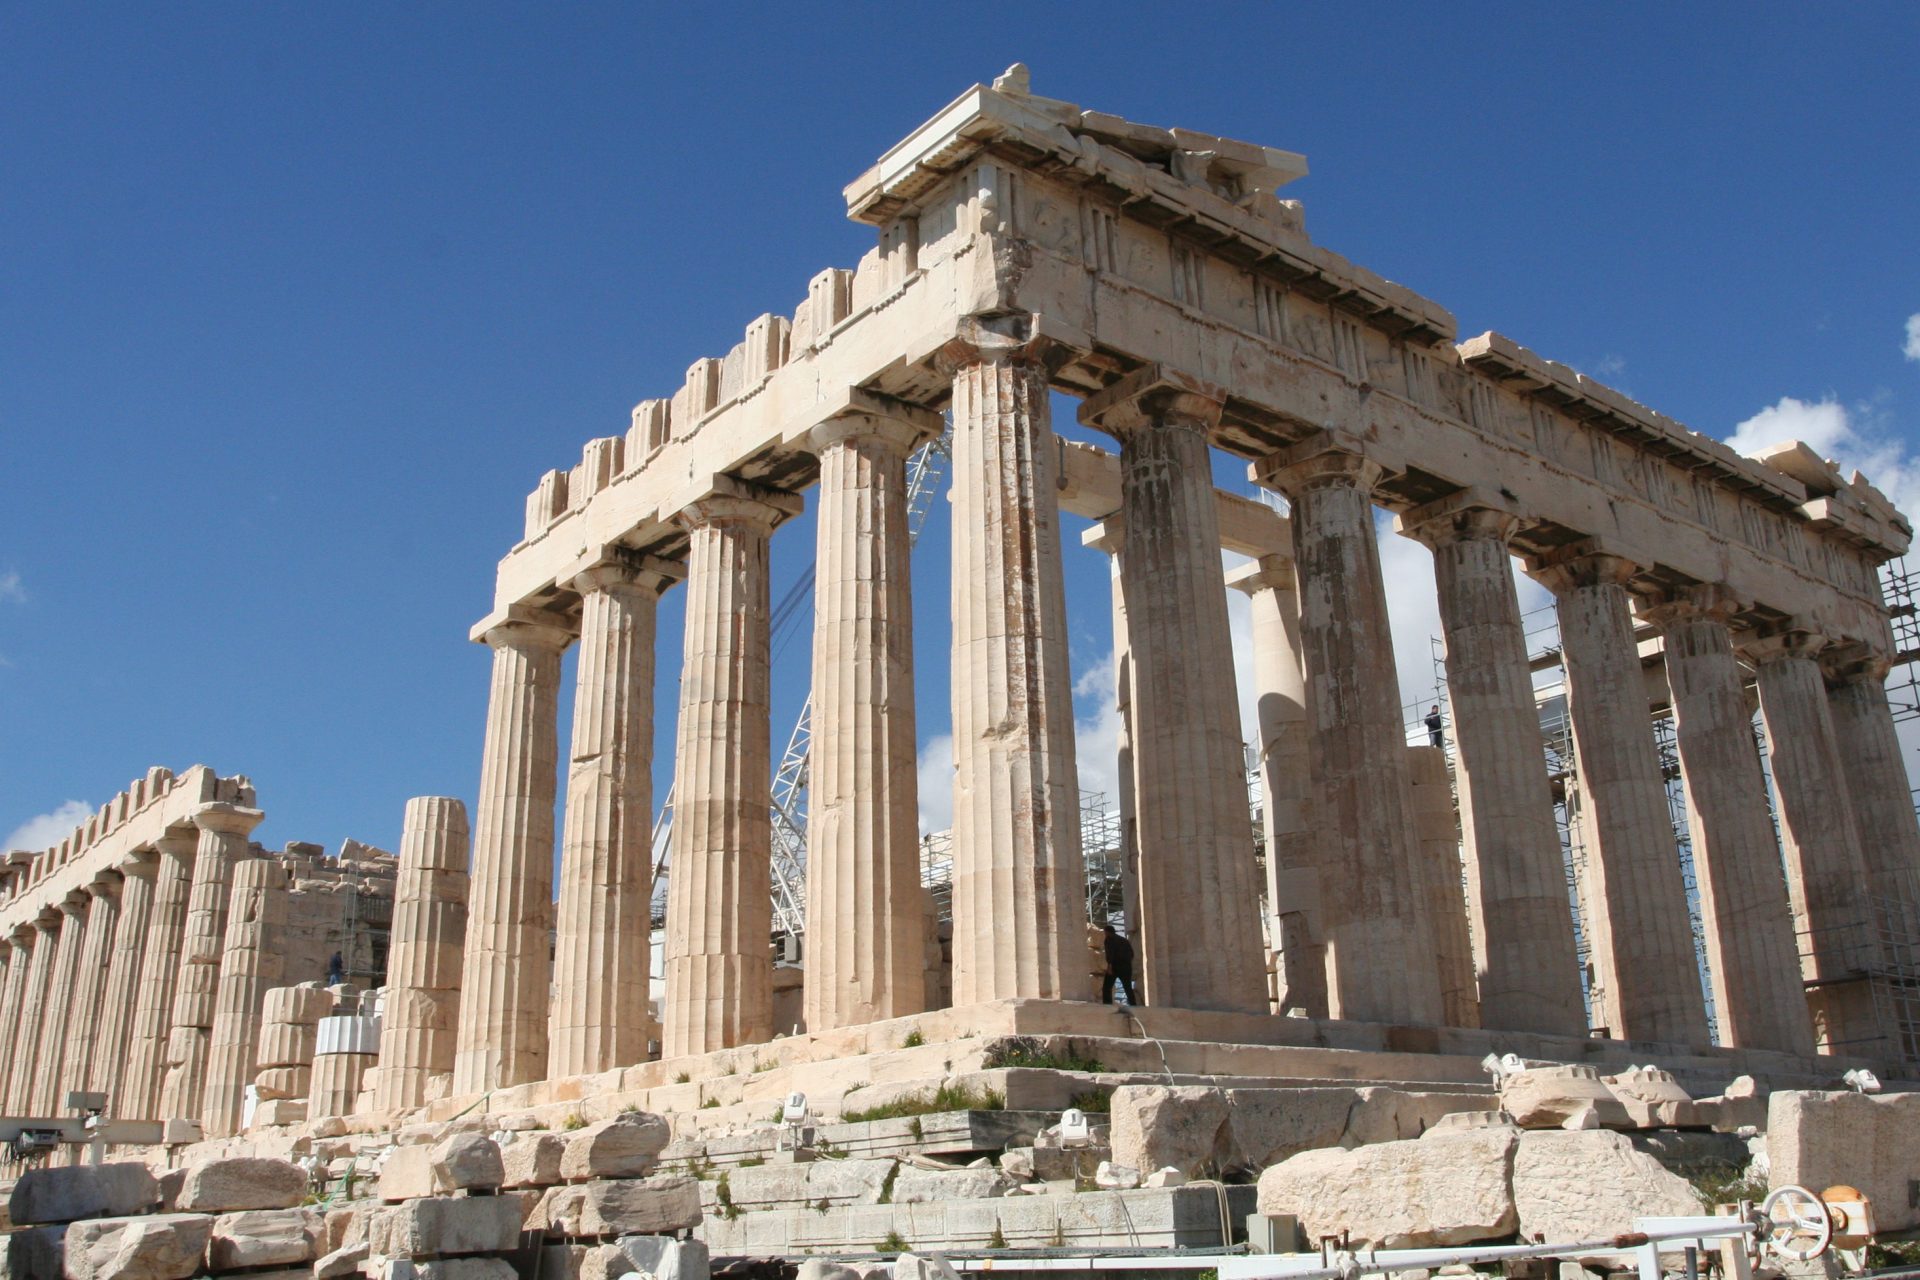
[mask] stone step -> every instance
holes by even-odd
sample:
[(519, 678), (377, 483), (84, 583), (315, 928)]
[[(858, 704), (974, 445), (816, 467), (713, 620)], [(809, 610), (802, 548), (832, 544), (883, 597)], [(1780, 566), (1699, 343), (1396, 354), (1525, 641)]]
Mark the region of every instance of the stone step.
[[(820, 1123), (807, 1126), (807, 1141), (850, 1158), (922, 1155), (950, 1160), (998, 1153), (1011, 1145), (1030, 1145), (1038, 1131), (1058, 1121), (1059, 1111), (966, 1110), (850, 1123)], [(749, 1133), (712, 1135), (676, 1140), (663, 1152), (662, 1160), (670, 1165), (697, 1159), (719, 1169), (778, 1157), (787, 1133), (783, 1127), (770, 1127)]]
[(1151, 1249), (1220, 1247), (1223, 1215), (1232, 1241), (1244, 1240), (1244, 1219), (1256, 1209), (1256, 1187), (1197, 1184), (1180, 1187), (1013, 1196), (907, 1204), (884, 1204), (708, 1215), (695, 1231), (716, 1258), (852, 1254), (865, 1254), (902, 1242), (911, 1249), (979, 1250), (993, 1248)]

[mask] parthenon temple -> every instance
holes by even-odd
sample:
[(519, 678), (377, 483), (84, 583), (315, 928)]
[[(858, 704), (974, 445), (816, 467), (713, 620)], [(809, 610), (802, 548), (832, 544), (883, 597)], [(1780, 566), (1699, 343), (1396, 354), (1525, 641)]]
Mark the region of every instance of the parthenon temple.
[[(816, 274), (793, 311), (766, 313), (536, 485), (473, 640), (491, 648), (492, 671), (476, 799), (413, 801), (397, 859), (349, 871), (390, 883), (391, 933), (364, 972), (326, 975), (277, 946), (296, 881), (332, 876), (247, 844), (260, 815), (247, 779), (152, 771), (66, 847), (8, 857), (0, 909), (0, 1027), (0, 1081), (9, 1114), (60, 1114), (68, 1090), (105, 1090), (115, 1116), (189, 1123), (167, 1141), (235, 1141), (340, 1117), (348, 1133), (488, 1111), (598, 1107), (736, 1116), (800, 1087), (822, 1107), (879, 1075), (847, 1064), (906, 1043), (959, 1047), (982, 1035), (1183, 1044), (1225, 1076), (1461, 1081), (1486, 1054), (1804, 1084), (1858, 1065), (1912, 1080), (1920, 1025), (1882, 979), (1920, 954), (1920, 824), (1884, 681), (1898, 654), (1878, 571), (1908, 549), (1911, 525), (1876, 488), (1797, 443), (1749, 458), (1495, 332), (1463, 337), (1446, 309), (1314, 243), (1285, 187), (1307, 171), (1299, 154), (1120, 118), (1033, 94), (1022, 67), (961, 94), (845, 187), (846, 215), (876, 232), (858, 266)], [(1138, 956), (1141, 1001), (1120, 1017), (1102, 1005), (1090, 927), (1069, 649), (1063, 516), (1092, 521), (1083, 542), (1110, 557), (1119, 706), (1119, 911)], [(932, 449), (950, 470), (953, 793), (950, 868), (938, 909), (923, 881), (910, 567), (914, 467)], [(770, 543), (811, 501), (815, 539), (802, 939), (794, 955), (775, 923)], [(1445, 742), (1408, 735), (1375, 523), (1432, 549), (1444, 646)], [(685, 597), (664, 917), (655, 919), (655, 820), (656, 608), (669, 592)], [(1569, 738), (1556, 769), (1515, 567), (1551, 592)], [(1228, 592), (1251, 598), (1259, 802), (1250, 807)], [(1055, 434), (1061, 396), (1110, 448)], [(1215, 487), (1219, 459), (1238, 459), (1259, 498)], [(561, 658), (578, 650), (566, 734)]]

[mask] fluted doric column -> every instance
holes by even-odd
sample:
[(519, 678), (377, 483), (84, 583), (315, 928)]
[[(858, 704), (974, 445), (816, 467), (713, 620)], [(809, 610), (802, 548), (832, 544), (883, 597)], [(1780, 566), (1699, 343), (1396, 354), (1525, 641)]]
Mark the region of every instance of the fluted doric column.
[(281, 942), (288, 920), (288, 881), (284, 867), (270, 858), (248, 858), (234, 868), (209, 1054), (201, 1119), (206, 1138), (228, 1137), (240, 1131), (247, 1087), (255, 1079), (265, 993), (282, 982), (286, 973)]
[[(1130, 938), (1140, 936), (1140, 891), (1138, 826), (1134, 784), (1132, 736), (1133, 712), (1133, 667), (1124, 591), (1124, 560), (1125, 526), (1123, 515), (1114, 512), (1083, 532), (1081, 544), (1109, 557), (1115, 711), (1116, 807), (1119, 820), (1119, 847), (1125, 934)], [(1093, 925), (1103, 925), (1108, 921), (1094, 919)]]
[(1858, 646), (1825, 654), (1829, 712), (1837, 742), (1845, 743), (1848, 789), (1858, 823), (1867, 888), (1896, 936), (1920, 937), (1920, 815), (1916, 815), (1912, 786), (1886, 692), (1887, 660)]
[(1827, 1052), (1873, 1055), (1885, 1051), (1889, 1029), (1880, 1025), (1865, 974), (1879, 966), (1881, 958), (1857, 820), (1848, 783), (1847, 762), (1853, 758), (1854, 743), (1843, 747), (1836, 735), (1818, 658), (1827, 643), (1824, 637), (1796, 626), (1779, 634), (1743, 640), (1741, 651), (1756, 667), (1761, 714), (1769, 742), (1789, 891), (1797, 924), (1797, 945), (1817, 1042)]
[(1050, 425), (1048, 372), (1042, 348), (980, 327), (946, 351), (942, 366), (953, 378), (952, 594), (953, 862), (953, 1006), (1010, 998), (1069, 999), (1086, 991), (1085, 912), (1071, 682), (1057, 496), (1058, 445)]
[(1481, 1023), (1472, 932), (1466, 896), (1460, 825), (1444, 749), (1425, 744), (1406, 747), (1415, 829), (1419, 839), (1419, 882), (1430, 906), (1436, 975), (1440, 986), (1444, 1022), (1447, 1026), (1478, 1028)]
[(914, 444), (939, 427), (938, 416), (902, 408), (895, 412), (849, 412), (815, 428), (811, 443), (820, 459), (809, 778), (807, 913), (804, 1000), (809, 1033), (917, 1013), (925, 1008), (925, 924), (920, 887), (909, 533), (907, 519), (907, 457)]
[(1224, 392), (1150, 365), (1086, 401), (1081, 419), (1119, 439), (1122, 506), (1126, 543), (1122, 564), (1134, 704), (1131, 743), (1141, 880), (1140, 935), (1133, 941), (1149, 1005), (1264, 1013), (1268, 1006), (1252, 834), (1208, 435), (1224, 408)]
[(153, 909), (157, 861), (151, 853), (141, 851), (122, 861), (119, 909), (94, 1050), (90, 1061), (88, 1089), (108, 1093), (111, 1115), (127, 1116), (122, 1088)]
[(1324, 939), (1320, 919), (1320, 857), (1312, 813), (1311, 732), (1307, 721), (1305, 679), (1301, 655), (1300, 604), (1292, 555), (1270, 554), (1229, 574), (1226, 582), (1249, 595), (1252, 657), (1260, 735), (1267, 860), (1267, 887), (1273, 945), (1278, 954), (1280, 1010), (1299, 1009), (1314, 1018), (1328, 1017)]
[(30, 1049), (24, 1048), (25, 1032), (24, 1007), (38, 932), (30, 925), (20, 927), (6, 942), (8, 961), (4, 983), (0, 988), (0, 1026), (11, 1029), (8, 1034), (0, 1035), (0, 1107), (11, 1108), (11, 1075), (30, 1054)]
[(1543, 741), (1508, 548), (1518, 517), (1468, 492), (1402, 514), (1399, 530), (1432, 548), (1445, 647), (1448, 698), (1452, 706), (1456, 777), (1481, 1023), (1487, 1029), (1581, 1036), (1587, 1032), (1574, 929)]
[(64, 1115), (65, 1084), (69, 1078), (64, 1059), (81, 955), (85, 947), (90, 896), (82, 892), (70, 895), (57, 906), (61, 917), (55, 957), (41, 1010), (36, 1069), (29, 1106), (32, 1115)]
[(45, 1047), (44, 1028), (46, 1006), (58, 949), (58, 939), (62, 916), (58, 911), (46, 910), (34, 921), (31, 957), (20, 1005), (20, 1019), (14, 1032), (18, 1041), (7, 1093), (7, 1114), (20, 1116), (33, 1114), (37, 1097), (36, 1090), (41, 1054)]
[(1611, 1037), (1705, 1046), (1708, 1031), (1682, 877), (1625, 584), (1637, 570), (1631, 562), (1580, 543), (1530, 570), (1555, 593), (1580, 787), (1589, 802), (1585, 872), (1580, 888), (1595, 977), (1595, 1015)]
[[(406, 804), (394, 905), (374, 1108), (386, 1112), (412, 1110), (426, 1105), (430, 1080), (452, 1073), (456, 1051), (455, 1029), (461, 995), (461, 962), (467, 923), (469, 827), (464, 803), (451, 797), (414, 797)], [(650, 966), (644, 953), (639, 960), (643, 977)]]
[(207, 805), (193, 815), (199, 834), (180, 960), (181, 970), (175, 995), (166, 1071), (160, 1087), (159, 1118), (199, 1118), (203, 1112), (221, 965), (224, 956), (233, 871), (248, 854), (248, 835), (265, 816), (261, 811), (225, 803)]
[(90, 900), (85, 909), (85, 943), (79, 959), (67, 1029), (62, 1090), (94, 1090), (98, 1067), (95, 1055), (120, 918), (121, 877), (113, 872), (107, 872), (87, 887)]
[(1397, 675), (1373, 519), (1372, 490), (1384, 472), (1380, 466), (1324, 432), (1254, 465), (1255, 478), (1289, 497), (1301, 604), (1301, 636), (1317, 819), (1322, 827), (1321, 897), (1330, 1016), (1342, 1019), (1438, 1026), (1443, 1020), (1430, 912), (1417, 872), (1418, 857)]
[(796, 498), (730, 482), (725, 491), (692, 504), (679, 518), (690, 534), (669, 894), (664, 951), (666, 993), (662, 1032), (663, 1056), (674, 1057), (764, 1041), (773, 1037), (770, 875), (769, 539), (776, 523), (798, 509)]
[(1808, 1054), (1813, 1050), (1812, 1027), (1801, 987), (1789, 903), (1749, 708), (1727, 621), (1741, 606), (1724, 587), (1702, 586), (1646, 606), (1642, 614), (1661, 631), (1688, 812), (1692, 851), (1720, 1041), (1726, 1046)]
[(680, 576), (681, 566), (648, 558), (645, 564), (596, 566), (572, 580), (583, 601), (562, 846), (555, 958), (555, 988), (549, 1035), (549, 1078), (605, 1071), (646, 1060), (651, 1024), (649, 1013), (654, 648), (656, 604), (662, 591)]
[(551, 962), (547, 935), (553, 920), (553, 830), (557, 758), (557, 719), (561, 656), (572, 635), (551, 620), (512, 617), (485, 633), (493, 655), (487, 726), (474, 835), (468, 922), (463, 957), (464, 982), (452, 1087), (455, 1095), (464, 1096), (541, 1079), (546, 1075)]
[[(6, 959), (6, 971), (0, 974), (0, 1027), (19, 1027), (19, 1001), (27, 983), (27, 969), (33, 965), (33, 944), (9, 938), (0, 938), (0, 958)], [(19, 1033), (0, 1035), (0, 1107), (4, 1107), (13, 1070), (13, 1057), (19, 1048)], [(33, 936), (31, 929), (25, 929), (22, 935)]]

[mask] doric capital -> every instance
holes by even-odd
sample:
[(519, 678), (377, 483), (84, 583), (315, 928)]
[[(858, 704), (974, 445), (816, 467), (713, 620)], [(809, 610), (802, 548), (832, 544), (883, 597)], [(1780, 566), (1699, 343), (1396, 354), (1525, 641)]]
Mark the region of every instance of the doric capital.
[(596, 591), (654, 597), (685, 577), (685, 563), (639, 553), (618, 552), (615, 558), (595, 565), (574, 576), (566, 585), (583, 596)]
[(119, 895), (123, 882), (123, 874), (116, 869), (110, 869), (101, 872), (86, 888), (86, 892), (94, 899), (110, 899)]
[(1294, 502), (1299, 494), (1316, 489), (1340, 487), (1356, 488), (1370, 495), (1388, 470), (1363, 452), (1363, 442), (1350, 432), (1321, 430), (1249, 466), (1250, 477), (1255, 483), (1278, 490)]
[(844, 445), (868, 448), (904, 456), (928, 436), (925, 424), (909, 419), (861, 413), (847, 413), (827, 420), (813, 427), (808, 434), (808, 448), (818, 456), (835, 446)]
[(1117, 557), (1123, 553), (1125, 542), (1125, 521), (1123, 513), (1115, 512), (1099, 520), (1082, 534), (1082, 545), (1101, 552), (1111, 557)]
[(1794, 659), (1815, 660), (1829, 645), (1828, 637), (1814, 629), (1808, 620), (1797, 617), (1763, 631), (1748, 633), (1736, 638), (1735, 645), (1741, 656), (1757, 667)]
[(767, 535), (785, 520), (797, 515), (804, 509), (804, 500), (798, 495), (749, 483), (721, 473), (715, 476), (708, 494), (689, 503), (674, 517), (676, 523), (687, 529), (720, 526), (744, 526)]
[(154, 840), (153, 845), (158, 855), (179, 858), (192, 857), (197, 847), (197, 832), (190, 830), (180, 831), (168, 830)]
[(1519, 515), (1508, 500), (1470, 487), (1400, 513), (1395, 521), (1398, 532), (1431, 547), (1472, 540), (1497, 541), (1504, 547), (1523, 524)]
[(959, 317), (954, 337), (934, 352), (933, 363), (942, 374), (951, 376), (968, 367), (981, 364), (1009, 364), (1023, 366), (1048, 376), (1072, 357), (1073, 351), (1040, 333), (1033, 315), (1026, 312)]
[(1839, 687), (1851, 684), (1884, 682), (1892, 666), (1890, 657), (1863, 642), (1855, 641), (1833, 645), (1820, 654), (1822, 671), (1829, 685)]
[(242, 837), (247, 836), (265, 817), (264, 811), (225, 803), (216, 803), (203, 806), (194, 812), (191, 819), (200, 830)]
[(1173, 426), (1209, 432), (1218, 425), (1225, 405), (1226, 390), (1157, 364), (1147, 364), (1082, 402), (1077, 414), (1080, 422), (1123, 439), (1130, 433), (1151, 426)]
[(1264, 591), (1296, 591), (1298, 584), (1295, 562), (1290, 556), (1268, 555), (1228, 572), (1226, 576), (1226, 585), (1252, 596)]
[(483, 641), (493, 649), (510, 648), (522, 651), (563, 651), (573, 640), (573, 626), (556, 614), (515, 604), (507, 610), (505, 615), (482, 633)]
[(1710, 620), (1724, 625), (1751, 604), (1736, 595), (1730, 585), (1723, 583), (1702, 583), (1665, 590), (1641, 597), (1637, 602), (1637, 610), (1641, 618), (1651, 625), (1664, 630), (1674, 625), (1699, 620)]
[(1585, 539), (1556, 549), (1542, 556), (1526, 558), (1527, 573), (1557, 595), (1566, 595), (1580, 589), (1611, 585), (1626, 586), (1642, 568), (1637, 562), (1608, 549), (1597, 539)]

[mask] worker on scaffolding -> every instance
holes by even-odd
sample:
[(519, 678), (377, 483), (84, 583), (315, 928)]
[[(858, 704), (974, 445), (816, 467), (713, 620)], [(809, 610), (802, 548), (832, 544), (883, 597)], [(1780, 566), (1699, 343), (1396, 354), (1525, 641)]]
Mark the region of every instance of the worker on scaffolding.
[(1126, 1006), (1139, 1006), (1134, 983), (1134, 951), (1130, 942), (1116, 931), (1111, 922), (1103, 925), (1103, 950), (1106, 963), (1106, 972), (1103, 979), (1103, 1003), (1112, 1004), (1116, 981), (1120, 985)]
[(1432, 706), (1424, 720), (1429, 736), (1430, 745), (1437, 748), (1444, 747), (1443, 721), (1438, 704)]

